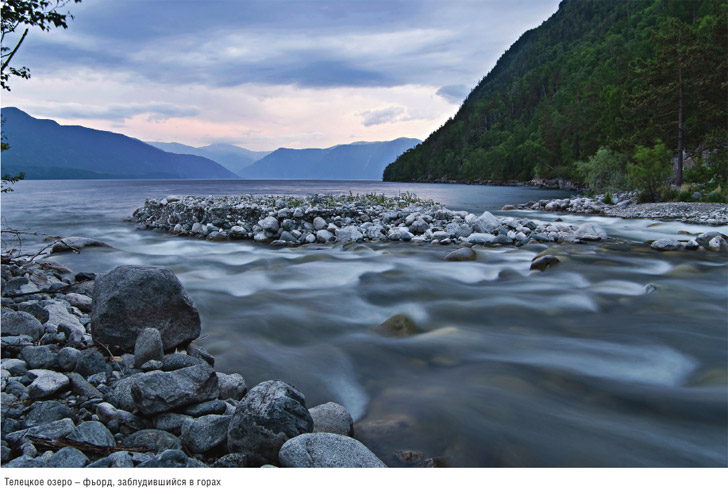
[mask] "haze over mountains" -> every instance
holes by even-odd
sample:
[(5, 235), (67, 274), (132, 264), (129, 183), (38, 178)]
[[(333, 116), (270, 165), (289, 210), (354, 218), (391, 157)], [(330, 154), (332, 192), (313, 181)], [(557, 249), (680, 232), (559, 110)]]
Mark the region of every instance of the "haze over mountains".
[(214, 144), (198, 148), (178, 143), (147, 143), (121, 134), (76, 126), (63, 126), (52, 120), (37, 119), (14, 107), (2, 108), (4, 137), (11, 149), (2, 152), (2, 174), (14, 174), (25, 171), (26, 179), (201, 179), (247, 178), (264, 179), (381, 179), (384, 168), (406, 150), (420, 143), (417, 139), (402, 138), (392, 141), (351, 143), (324, 149), (279, 149), (273, 152), (258, 152), (227, 144)]

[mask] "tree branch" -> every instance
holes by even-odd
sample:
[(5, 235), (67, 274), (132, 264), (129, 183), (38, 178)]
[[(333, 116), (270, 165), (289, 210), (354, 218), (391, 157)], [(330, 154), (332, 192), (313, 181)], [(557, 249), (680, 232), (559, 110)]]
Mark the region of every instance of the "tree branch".
[(28, 28), (26, 28), (23, 34), (13, 50), (7, 57), (7, 58), (3, 63), (1, 69), (0, 67), (0, 72), (3, 72), (19, 48), (26, 36), (28, 32)]

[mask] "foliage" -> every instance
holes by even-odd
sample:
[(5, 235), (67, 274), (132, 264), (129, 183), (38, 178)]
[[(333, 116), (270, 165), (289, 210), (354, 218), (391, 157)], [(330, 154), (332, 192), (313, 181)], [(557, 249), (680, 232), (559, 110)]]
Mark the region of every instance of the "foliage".
[[(30, 70), (26, 67), (16, 67), (9, 65), (27, 35), (30, 27), (37, 27), (44, 31), (49, 31), (53, 28), (67, 28), (67, 18), (74, 18), (70, 13), (61, 14), (58, 10), (66, 6), (71, 0), (3, 0), (0, 14), (2, 18), (1, 22), (2, 36), (0, 46), (2, 65), (0, 71), (0, 88), (10, 91), (8, 80), (12, 75), (26, 79), (30, 79)], [(20, 37), (14, 40), (12, 44), (7, 44), (13, 34)], [(81, 0), (72, 0), (78, 4)], [(18, 32), (23, 28), (22, 35)]]
[[(516, 41), (466, 99), (456, 114), (417, 147), (404, 153), (384, 171), (384, 181), (430, 181), (445, 178), (458, 181), (530, 179), (535, 176), (580, 179), (579, 162), (587, 161), (603, 147), (629, 155), (639, 146), (650, 146), (659, 138), (673, 150), (678, 149), (678, 124), (681, 119), (685, 151), (689, 156), (720, 149), (728, 163), (727, 137), (728, 133), (728, 58), (724, 47), (728, 46), (728, 6), (725, 0), (609, 0), (564, 0), (551, 18)], [(684, 115), (679, 118), (681, 87)]]
[(628, 164), (628, 176), (633, 185), (642, 190), (644, 199), (650, 202), (655, 202), (659, 201), (660, 194), (659, 193), (660, 187), (664, 185), (670, 176), (672, 167), (670, 161), (672, 152), (659, 139), (652, 148), (641, 146), (637, 146), (634, 155), (634, 163)]
[(593, 193), (614, 192), (626, 189), (628, 185), (627, 176), (627, 158), (625, 154), (618, 152), (606, 147), (601, 147), (587, 162), (576, 162), (577, 172), (582, 181), (588, 186)]
[(0, 192), (5, 193), (13, 191), (12, 187), (10, 186), (20, 180), (24, 179), (25, 173), (21, 172), (15, 175), (6, 174), (2, 175), (1, 181)]

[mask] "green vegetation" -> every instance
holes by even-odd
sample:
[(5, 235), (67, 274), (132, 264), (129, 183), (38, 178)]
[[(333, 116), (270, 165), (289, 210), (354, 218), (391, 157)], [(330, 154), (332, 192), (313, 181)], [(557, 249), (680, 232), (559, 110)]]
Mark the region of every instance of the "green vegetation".
[(671, 151), (659, 140), (652, 148), (637, 146), (634, 155), (634, 163), (628, 164), (628, 175), (631, 182), (639, 188), (647, 201), (654, 202), (658, 201), (660, 197), (659, 192), (660, 187), (666, 182), (671, 173), (670, 161)]
[[(660, 140), (669, 151), (667, 164), (674, 160), (673, 182), (679, 187), (683, 181), (683, 154), (686, 164), (684, 179), (727, 190), (728, 172), (728, 5), (725, 0), (563, 0), (558, 12), (538, 28), (527, 32), (504, 54), (489, 74), (476, 86), (455, 115), (423, 143), (403, 154), (384, 171), (384, 181), (483, 181), (528, 180), (535, 177), (568, 179), (586, 183), (599, 191), (615, 190), (626, 184), (626, 163), (632, 161), (637, 168), (645, 164), (636, 156)], [(635, 170), (631, 176), (644, 184), (645, 177)], [(655, 197), (654, 189), (645, 193)]]

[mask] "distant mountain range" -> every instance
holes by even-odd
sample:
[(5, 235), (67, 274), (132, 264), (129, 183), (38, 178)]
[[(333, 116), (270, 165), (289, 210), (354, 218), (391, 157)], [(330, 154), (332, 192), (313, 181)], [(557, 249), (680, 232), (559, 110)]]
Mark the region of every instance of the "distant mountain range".
[(213, 144), (202, 147), (194, 147), (174, 142), (151, 142), (150, 140), (149, 144), (167, 152), (179, 154), (187, 154), (205, 157), (218, 163), (237, 175), (242, 176), (242, 171), (253, 163), (270, 154), (270, 151), (253, 151), (237, 146), (229, 144)]
[(129, 179), (220, 178), (238, 178), (235, 174), (212, 160), (198, 156), (168, 153), (141, 141), (121, 134), (91, 129), (79, 126), (63, 126), (52, 120), (36, 119), (15, 107), (2, 108), (2, 131), (11, 148), (2, 152), (2, 174), (13, 174), (24, 171), (27, 179), (98, 179), (120, 178)]
[(37, 119), (14, 107), (2, 108), (3, 135), (11, 149), (2, 152), (2, 173), (12, 175), (22, 171), (28, 179), (158, 179), (241, 178), (264, 179), (363, 179), (380, 180), (385, 167), (405, 151), (420, 143), (418, 139), (400, 138), (393, 141), (375, 142), (357, 142), (324, 149), (292, 149), (280, 148), (272, 152), (258, 152), (227, 144), (215, 144), (198, 148), (178, 143), (145, 142), (120, 134), (77, 126), (63, 126), (52, 120)]
[(419, 144), (421, 140), (410, 138), (400, 138), (392, 141), (376, 142), (359, 142), (322, 149), (294, 149), (280, 148), (241, 171), (240, 175), (245, 178), (313, 179), (361, 179), (380, 180), (386, 166), (407, 150)]

